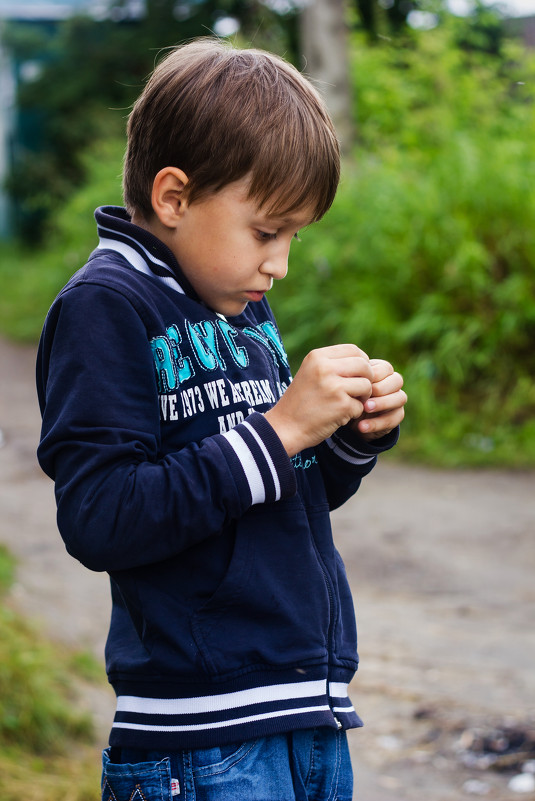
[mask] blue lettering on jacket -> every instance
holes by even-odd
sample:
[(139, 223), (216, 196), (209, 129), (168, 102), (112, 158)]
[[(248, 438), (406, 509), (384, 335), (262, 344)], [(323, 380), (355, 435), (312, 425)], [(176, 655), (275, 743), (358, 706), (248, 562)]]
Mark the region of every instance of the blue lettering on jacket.
[(190, 341), (199, 362), (200, 366), (206, 370), (211, 371), (219, 368), (226, 371), (226, 366), (220, 354), (216, 336), (216, 330), (214, 324), (210, 321), (206, 321), (193, 324), (187, 321), (186, 325)]
[(318, 464), (317, 458), (315, 454), (310, 458), (303, 458), (302, 454), (298, 452), (298, 454), (290, 458), (295, 470), (296, 469), (301, 469), (306, 470), (310, 468), (313, 464)]
[(234, 340), (237, 337), (238, 333), (227, 321), (221, 320), (217, 322), (232, 356), (236, 364), (242, 368), (246, 368), (249, 363), (248, 353), (244, 347), (236, 347)]
[[(206, 320), (194, 323), (185, 320), (186, 340), (175, 324), (169, 326), (163, 334), (152, 338), (151, 343), (159, 393), (167, 393), (175, 390), (182, 384), (195, 376), (194, 362), (204, 371), (227, 370), (226, 363), (221, 353), (220, 345), (225, 345), (234, 363), (242, 369), (247, 368), (250, 361), (246, 346), (237, 346), (238, 331), (225, 320), (221, 319), (214, 322)], [(288, 359), (276, 328), (272, 322), (266, 321), (255, 327), (245, 327), (242, 332), (263, 346), (271, 355), (275, 364), (288, 367)], [(190, 347), (190, 355), (185, 356), (183, 350), (188, 340)]]
[(180, 349), (182, 339), (177, 327), (173, 325), (166, 330), (166, 334), (152, 339), (151, 343), (156, 372), (159, 392), (164, 393), (176, 389), (179, 384), (190, 378), (195, 374), (189, 358), (183, 358)]

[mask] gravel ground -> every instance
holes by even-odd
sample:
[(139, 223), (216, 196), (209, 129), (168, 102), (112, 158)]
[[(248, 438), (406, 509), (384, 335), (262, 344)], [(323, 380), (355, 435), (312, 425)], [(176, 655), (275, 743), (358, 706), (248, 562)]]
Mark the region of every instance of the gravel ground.
[[(366, 481), (356, 497), (333, 515), (335, 534), (353, 586), (359, 626), (361, 668), (352, 688), (352, 700), (367, 725), (362, 730), (350, 732), (358, 801), (459, 801), (480, 796), (493, 801), (535, 800), (535, 544), (535, 472), (463, 471), (450, 472), (396, 465), (385, 460)], [(0, 427), (4, 435), (0, 449), (0, 540), (19, 558), (17, 580), (12, 592), (13, 602), (51, 637), (90, 650), (101, 660), (110, 608), (106, 576), (86, 571), (66, 554), (56, 530), (52, 484), (40, 471), (34, 457), (40, 422), (34, 388), (34, 349), (0, 342)], [(95, 711), (96, 725), (104, 738), (113, 713), (112, 692), (93, 690), (86, 700)]]

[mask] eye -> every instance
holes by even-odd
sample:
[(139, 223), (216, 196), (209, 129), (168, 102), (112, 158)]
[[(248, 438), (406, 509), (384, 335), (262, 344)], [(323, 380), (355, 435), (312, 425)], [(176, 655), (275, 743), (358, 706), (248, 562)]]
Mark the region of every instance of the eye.
[(265, 242), (272, 241), (277, 239), (277, 233), (268, 232), (257, 229), (256, 232), (257, 237), (261, 242)]

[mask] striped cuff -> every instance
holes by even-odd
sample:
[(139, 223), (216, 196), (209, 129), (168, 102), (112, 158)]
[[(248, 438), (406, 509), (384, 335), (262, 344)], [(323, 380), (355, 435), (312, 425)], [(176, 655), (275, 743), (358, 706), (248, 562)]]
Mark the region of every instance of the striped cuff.
[(238, 462), (243, 483), (244, 478), (250, 494), (250, 505), (275, 502), (296, 493), (296, 479), (291, 463), (282, 444), (271, 426), (262, 414), (253, 413), (248, 419), (231, 430), (221, 435), (231, 449)]
[(343, 439), (335, 434), (332, 437), (326, 440), (326, 444), (333, 452), (337, 456), (343, 460), (351, 464), (358, 465), (366, 464), (376, 458), (375, 455), (365, 454), (362, 453)]
[(365, 441), (354, 432), (347, 427), (343, 427), (333, 434), (325, 443), (336, 456), (349, 463), (355, 465), (361, 465), (366, 464), (375, 459), (377, 455), (393, 447), (397, 442), (399, 435), (399, 428), (395, 429), (387, 435), (379, 439), (371, 441)]

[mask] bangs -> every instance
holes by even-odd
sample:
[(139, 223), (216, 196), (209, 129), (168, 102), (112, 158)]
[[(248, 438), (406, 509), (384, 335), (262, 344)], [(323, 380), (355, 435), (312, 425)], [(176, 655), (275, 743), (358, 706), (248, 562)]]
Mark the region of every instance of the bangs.
[(340, 174), (339, 163), (336, 159), (322, 158), (320, 154), (310, 160), (303, 158), (303, 153), (293, 154), (279, 148), (276, 157), (266, 166), (258, 160), (254, 165), (251, 174), (249, 197), (253, 198), (268, 216), (283, 217), (306, 208), (312, 208), (313, 213), (310, 223), (319, 221), (331, 207), (337, 190)]
[(258, 146), (251, 167), (251, 181), (249, 193), (270, 216), (283, 216), (306, 207), (312, 208), (314, 213), (311, 223), (319, 221), (332, 205), (340, 178), (340, 159), (339, 144), (330, 119), (321, 106), (317, 105), (311, 110), (300, 104), (286, 103), (264, 128), (262, 137), (258, 139)]

